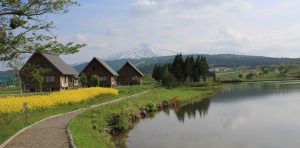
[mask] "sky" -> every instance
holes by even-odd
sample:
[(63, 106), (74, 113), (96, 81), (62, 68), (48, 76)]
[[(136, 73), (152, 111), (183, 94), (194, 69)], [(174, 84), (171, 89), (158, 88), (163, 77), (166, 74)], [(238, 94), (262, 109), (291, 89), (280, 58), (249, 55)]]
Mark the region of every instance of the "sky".
[(106, 58), (111, 55), (139, 47), (139, 45), (146, 43), (158, 48), (171, 49), (178, 52), (208, 54), (220, 54), (225, 53), (249, 55), (257, 55), (275, 57), (289, 57), (296, 58), (300, 57), (300, 0), (77, 0), (82, 6), (69, 8), (69, 14), (50, 16), (46, 18), (55, 22), (56, 27), (54, 31), (60, 41), (67, 42), (88, 43), (86, 47), (82, 48), (80, 52), (74, 55), (64, 56), (64, 60), (70, 64), (79, 63), (88, 61), (95, 56), (102, 58)]

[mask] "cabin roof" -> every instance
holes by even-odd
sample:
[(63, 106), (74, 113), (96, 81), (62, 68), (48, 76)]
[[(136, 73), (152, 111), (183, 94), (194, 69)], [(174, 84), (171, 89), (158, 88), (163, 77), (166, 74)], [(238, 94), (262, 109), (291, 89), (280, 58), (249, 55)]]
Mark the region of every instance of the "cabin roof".
[[(76, 75), (78, 74), (76, 70), (72, 67), (66, 64), (58, 55), (43, 53), (36, 52), (31, 56), (32, 58), (35, 54), (39, 54), (46, 58), (55, 68), (63, 74), (66, 75)], [(28, 62), (30, 60), (29, 58)]]
[(130, 62), (126, 62), (122, 68), (121, 69), (127, 64), (130, 66), (143, 77), (144, 77), (144, 74), (136, 67), (131, 63)]
[(116, 76), (118, 76), (118, 73), (110, 66), (103, 60), (99, 58), (95, 57), (96, 60), (100, 63), (112, 74)]
[(81, 74), (84, 70), (85, 72), (85, 70), (92, 61), (95, 60), (105, 67), (112, 75), (117, 76), (118, 76), (118, 73), (111, 67), (103, 60), (99, 58), (95, 57), (86, 65), (86, 66), (81, 72)]

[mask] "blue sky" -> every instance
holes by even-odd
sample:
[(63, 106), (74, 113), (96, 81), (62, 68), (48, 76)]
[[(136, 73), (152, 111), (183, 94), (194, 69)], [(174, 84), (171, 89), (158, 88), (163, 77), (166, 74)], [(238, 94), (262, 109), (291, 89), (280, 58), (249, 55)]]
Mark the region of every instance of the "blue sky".
[(64, 58), (68, 63), (75, 63), (89, 60), (93, 56), (104, 58), (116, 53), (136, 48), (141, 44), (148, 43), (158, 48), (172, 49), (178, 52), (191, 53), (201, 53), (212, 54), (227, 53), (253, 55), (259, 55), (277, 57), (300, 57), (300, 9), (300, 1), (294, 0), (205, 0), (80, 0), (81, 7), (71, 8), (68, 14), (52, 16), (48, 18), (54, 21), (57, 27), (55, 31), (61, 41), (65, 42), (72, 41), (89, 44), (78, 53)]
[(259, 55), (277, 57), (300, 57), (300, 0), (80, 0), (81, 7), (75, 7), (70, 9), (69, 13), (62, 15), (49, 16), (48, 19), (54, 21), (57, 27), (54, 31), (62, 42), (67, 42), (71, 41), (89, 44), (77, 54), (63, 57), (67, 63), (78, 63), (90, 60), (94, 56), (105, 58), (116, 53), (136, 48), (144, 43), (148, 43), (158, 48), (172, 49), (178, 52), (191, 53), (199, 53), (212, 54), (227, 53), (251, 55)]

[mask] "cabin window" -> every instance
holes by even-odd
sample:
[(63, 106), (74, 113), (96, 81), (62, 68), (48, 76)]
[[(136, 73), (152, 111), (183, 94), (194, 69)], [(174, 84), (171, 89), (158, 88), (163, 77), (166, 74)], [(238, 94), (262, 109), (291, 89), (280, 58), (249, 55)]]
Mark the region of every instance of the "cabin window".
[(54, 76), (46, 76), (46, 82), (54, 82), (55, 78)]
[(100, 81), (107, 81), (107, 76), (101, 76), (100, 79)]
[(93, 65), (92, 70), (96, 70), (96, 66), (95, 68)]
[(132, 80), (137, 81), (139, 81), (139, 77), (138, 76), (134, 76), (133, 78), (132, 76)]
[(64, 81), (66, 84), (67, 80), (67, 76), (64, 76)]

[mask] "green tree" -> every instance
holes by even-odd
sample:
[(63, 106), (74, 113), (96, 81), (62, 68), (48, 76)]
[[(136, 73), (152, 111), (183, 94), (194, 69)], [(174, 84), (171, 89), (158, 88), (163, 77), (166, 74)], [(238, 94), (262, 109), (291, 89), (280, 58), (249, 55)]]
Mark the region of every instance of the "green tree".
[(161, 69), (160, 65), (155, 65), (152, 73), (152, 77), (157, 81), (159, 82), (161, 80), (161, 76), (160, 72), (161, 74)]
[(209, 73), (209, 66), (205, 57), (201, 57), (200, 64), (201, 62), (200, 66), (201, 64), (200, 69), (200, 73), (202, 77), (203, 81), (206, 81), (207, 77), (208, 79)]
[(201, 65), (200, 56), (197, 56), (197, 58), (194, 64), (193, 69), (193, 81), (198, 82), (200, 81), (201, 73)]
[(162, 85), (169, 88), (175, 87), (177, 85), (176, 82), (176, 78), (172, 75), (174, 74), (171, 74), (167, 69), (167, 72), (166, 70), (162, 80)]
[(73, 0), (1, 0), (0, 3), (1, 7), (0, 8), (0, 61), (7, 61), (15, 59), (22, 55), (27, 53), (40, 52), (45, 52), (59, 54), (72, 54), (78, 52), (81, 47), (85, 46), (85, 44), (75, 44), (72, 42), (64, 44), (65, 43), (60, 43), (55, 35), (53, 35), (52, 30), (54, 27), (54, 22), (46, 20), (48, 15), (55, 14), (62, 14), (67, 13), (69, 6), (78, 6), (77, 2)]
[(185, 60), (184, 64), (184, 68), (185, 80), (190, 83), (191, 82), (193, 78), (192, 79), (193, 74), (194, 60), (193, 56), (189, 57), (188, 56)]
[(43, 90), (43, 83), (45, 79), (44, 74), (48, 72), (50, 70), (43, 68), (34, 68), (32, 72), (31, 71), (32, 80), (37, 83), (39, 84), (39, 89), (41, 93)]
[(175, 58), (172, 64), (172, 69), (171, 73), (175, 76), (176, 80), (180, 82), (184, 81), (184, 62), (181, 54), (177, 54), (175, 57)]
[(89, 86), (92, 87), (96, 87), (100, 85), (100, 77), (97, 75), (92, 75), (89, 79)]
[(21, 70), (20, 71), (20, 78), (22, 79), (23, 83), (24, 81), (32, 83), (36, 83), (38, 85), (40, 93), (41, 92), (43, 91), (43, 83), (45, 80), (45, 74), (51, 71), (50, 69), (43, 67), (39, 65), (32, 65), (28, 64), (28, 65), (23, 66)]
[(82, 87), (87, 87), (88, 83), (88, 78), (84, 73), (80, 75), (79, 82), (80, 82)]
[(285, 77), (289, 70), (288, 68), (284, 66), (280, 66), (278, 70), (279, 70), (279, 76), (281, 77)]

